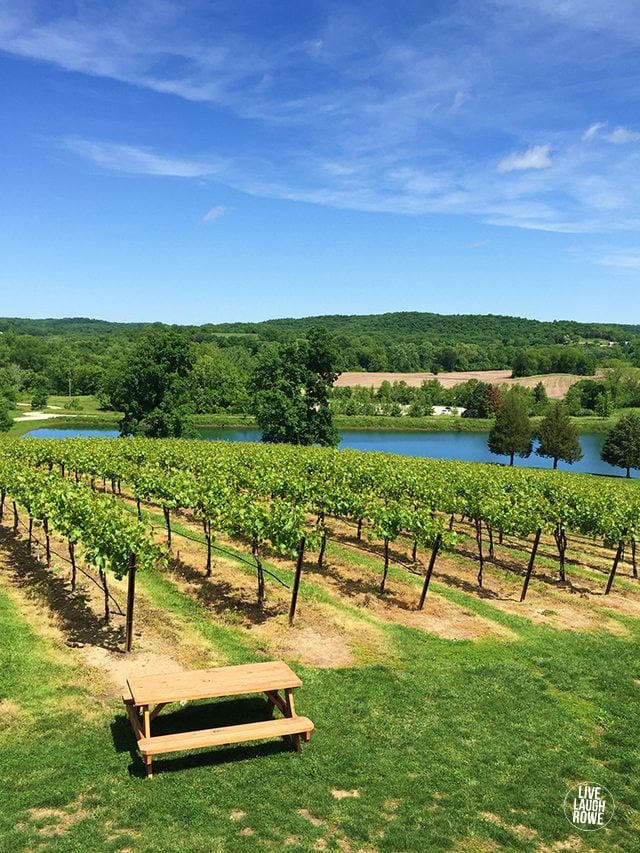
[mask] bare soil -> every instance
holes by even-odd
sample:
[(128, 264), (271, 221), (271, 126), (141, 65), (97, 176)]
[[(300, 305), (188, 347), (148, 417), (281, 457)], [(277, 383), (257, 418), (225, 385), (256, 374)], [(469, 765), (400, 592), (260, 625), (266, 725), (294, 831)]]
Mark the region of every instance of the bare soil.
[[(205, 607), (212, 621), (244, 630), (257, 652), (273, 658), (282, 658), (315, 667), (353, 667), (365, 662), (390, 663), (395, 651), (385, 626), (399, 623), (449, 640), (514, 639), (517, 634), (496, 620), (479, 615), (436, 591), (439, 585), (475, 596), (498, 610), (561, 630), (604, 631), (625, 635), (628, 630), (618, 616), (640, 617), (640, 592), (627, 586), (632, 579), (629, 565), (620, 565), (619, 574), (624, 583), (607, 598), (603, 595), (610, 558), (604, 549), (579, 541), (569, 544), (566, 583), (559, 582), (552, 543), (544, 541), (525, 603), (519, 601), (529, 544), (506, 541), (504, 547), (495, 544), (495, 562), (486, 560), (483, 588), (477, 582), (478, 563), (474, 540), (462, 537), (457, 555), (439, 555), (423, 611), (417, 609), (421, 586), (412, 575), (423, 576), (428, 554), (419, 553), (416, 565), (409, 560), (410, 543), (396, 542), (392, 548), (393, 566), (404, 565), (407, 574), (391, 573), (384, 595), (379, 592), (384, 555), (380, 543), (357, 542), (353, 526), (331, 518), (328, 525), (330, 539), (323, 567), (317, 566), (317, 554), (308, 553), (303, 570), (304, 581), (315, 585), (324, 594), (310, 599), (301, 594), (293, 628), (288, 625), (289, 590), (267, 576), (267, 599), (262, 610), (256, 605), (256, 576), (248, 566), (217, 553), (211, 577), (204, 577), (206, 546), (175, 534), (173, 554), (166, 576), (180, 591)], [(81, 575), (77, 591), (72, 592), (62, 542), (52, 537), (54, 555), (51, 570), (41, 562), (42, 548), (36, 545), (30, 554), (27, 540), (0, 526), (0, 583), (35, 630), (55, 642), (51, 654), (70, 655), (93, 671), (93, 691), (100, 702), (119, 696), (129, 676), (225, 664), (225, 656), (178, 615), (155, 608), (139, 583), (136, 605), (134, 653), (123, 654), (124, 620), (115, 606), (110, 625), (104, 622), (102, 589)], [(125, 583), (110, 579), (110, 590), (124, 611)], [(292, 562), (269, 556), (268, 563), (275, 573), (292, 569)], [(13, 717), (21, 709), (0, 701), (0, 719)], [(195, 534), (199, 526), (184, 512), (179, 520)], [(227, 549), (243, 547), (222, 537), (217, 543)], [(468, 524), (455, 522), (459, 534), (469, 534)], [(575, 571), (577, 565), (589, 572), (586, 578)]]
[(472, 379), (497, 385), (521, 384), (526, 387), (533, 387), (541, 381), (550, 399), (562, 399), (572, 385), (585, 377), (569, 374), (552, 374), (513, 379), (510, 370), (494, 370), (492, 371), (466, 371), (434, 374), (426, 372), (416, 373), (370, 372), (345, 372), (336, 380), (335, 385), (339, 387), (348, 386), (358, 386), (379, 388), (384, 381), (394, 382), (403, 380), (409, 387), (420, 387), (424, 381), (437, 380), (447, 389)]
[[(68, 646), (64, 653), (87, 665), (96, 673), (94, 691), (97, 697), (105, 701), (121, 695), (127, 678), (133, 675), (176, 671), (197, 664), (201, 656), (189, 633), (172, 626), (170, 618), (153, 610), (140, 594), (136, 600), (135, 650), (130, 654), (123, 654), (124, 619), (114, 611), (109, 625), (104, 623), (103, 591), (85, 577), (80, 576), (76, 591), (72, 592), (67, 566), (59, 556), (65, 546), (52, 536), (53, 558), (50, 570), (36, 556), (37, 548), (30, 554), (27, 542), (0, 526), (0, 583), (30, 624), (41, 636), (54, 641), (57, 647)], [(112, 579), (110, 585), (114, 598), (122, 603), (126, 600), (125, 585)]]

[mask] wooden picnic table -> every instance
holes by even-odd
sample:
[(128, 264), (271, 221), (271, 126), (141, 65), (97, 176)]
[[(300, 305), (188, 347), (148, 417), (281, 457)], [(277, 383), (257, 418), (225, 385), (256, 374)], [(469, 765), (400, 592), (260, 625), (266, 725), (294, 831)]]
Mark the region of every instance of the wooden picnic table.
[[(297, 752), (301, 751), (300, 736), (308, 741), (314, 726), (308, 718), (297, 716), (292, 691), (303, 683), (284, 661), (267, 662), (157, 675), (133, 677), (127, 680), (127, 686), (123, 698), (140, 753), (144, 758), (147, 776), (152, 778), (152, 756), (157, 754), (289, 735)], [(254, 693), (266, 693), (269, 719), (248, 723), (163, 735), (151, 735), (151, 723), (162, 709), (170, 703), (202, 699), (234, 696)], [(279, 708), (283, 718), (272, 718), (274, 708)]]

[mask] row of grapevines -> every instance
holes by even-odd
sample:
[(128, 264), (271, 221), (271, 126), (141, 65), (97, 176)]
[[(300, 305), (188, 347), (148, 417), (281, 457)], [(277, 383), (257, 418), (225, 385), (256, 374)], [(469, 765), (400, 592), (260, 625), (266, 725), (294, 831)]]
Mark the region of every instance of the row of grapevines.
[[(250, 525), (243, 529), (241, 518), (250, 519), (245, 506), (252, 501), (260, 503), (262, 513), (275, 500), (306, 515), (306, 523), (296, 524), (296, 535), (309, 530), (310, 514), (322, 558), (326, 516), (333, 515), (354, 521), (360, 531), (364, 522), (372, 536), (385, 542), (385, 577), (389, 543), (404, 533), (424, 547), (448, 535), (444, 519), (457, 512), (474, 522), (480, 557), (479, 583), (482, 579), (483, 532), (487, 531), (492, 548), (492, 533), (526, 536), (539, 530), (555, 537), (563, 575), (567, 530), (601, 539), (610, 546), (625, 539), (635, 541), (640, 523), (640, 497), (633, 483), (565, 473), (506, 468), (502, 466), (389, 456), (385, 454), (270, 445), (148, 440), (21, 441), (17, 453), (35, 464), (58, 465), (115, 483), (121, 479), (128, 481), (137, 497), (157, 501), (165, 508), (165, 517), (176, 506), (196, 507), (209, 530), (234, 528), (239, 535), (252, 539)], [(283, 504), (274, 504), (279, 514)], [(272, 544), (279, 547), (277, 534)]]
[(24, 465), (21, 461), (5, 453), (0, 455), (0, 517), (4, 510), (7, 496), (13, 501), (14, 527), (18, 527), (18, 505), (28, 514), (30, 538), (34, 524), (43, 528), (46, 540), (47, 563), (50, 562), (50, 533), (54, 531), (67, 540), (72, 571), (72, 588), (76, 580), (76, 546), (81, 544), (83, 560), (98, 569), (105, 595), (105, 619), (109, 620), (109, 595), (106, 572), (110, 572), (120, 579), (129, 571), (134, 555), (136, 566), (143, 569), (155, 564), (160, 554), (144, 524), (129, 516), (117, 502), (95, 492), (84, 484), (61, 478), (52, 472)]

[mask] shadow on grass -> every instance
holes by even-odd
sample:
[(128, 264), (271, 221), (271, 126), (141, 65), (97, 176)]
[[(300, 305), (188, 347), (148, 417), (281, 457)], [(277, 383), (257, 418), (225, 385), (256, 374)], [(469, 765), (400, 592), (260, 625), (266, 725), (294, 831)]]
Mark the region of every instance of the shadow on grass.
[(220, 615), (228, 615), (229, 611), (233, 611), (242, 615), (245, 620), (255, 625), (263, 623), (273, 616), (285, 612), (285, 606), (268, 603), (261, 608), (255, 603), (250, 602), (242, 597), (243, 592), (235, 587), (231, 583), (216, 575), (214, 565), (211, 577), (206, 577), (203, 570), (198, 570), (192, 565), (185, 562), (176, 556), (172, 556), (169, 563), (169, 572), (176, 574), (194, 588), (196, 599), (209, 610)]
[[(574, 594), (587, 595), (593, 595), (598, 594), (598, 590), (594, 590), (590, 587), (578, 585), (568, 577), (563, 581), (558, 577), (553, 577), (545, 573), (543, 568), (536, 563), (532, 576), (535, 580), (553, 588), (570, 592)], [(526, 575), (526, 567), (519, 564), (509, 564), (505, 561), (494, 558), (486, 557), (484, 561), (485, 567), (492, 566), (504, 569), (510, 573), (524, 579)], [(453, 586), (462, 586), (466, 583), (471, 589), (481, 593), (477, 586), (471, 583), (459, 581), (453, 576), (448, 576)], [(458, 549), (456, 553), (469, 559), (478, 562), (477, 554), (463, 549)], [(508, 600), (513, 596), (506, 596), (504, 600)], [(443, 575), (438, 575), (441, 580)]]
[(29, 597), (41, 600), (59, 617), (63, 631), (69, 642), (96, 645), (112, 651), (121, 651), (124, 637), (124, 625), (105, 624), (103, 617), (97, 615), (89, 605), (90, 597), (86, 591), (71, 592), (70, 580), (49, 569), (30, 553), (27, 540), (20, 539), (13, 532), (0, 527), (0, 547), (8, 556), (17, 584)]
[[(176, 703), (165, 709), (152, 721), (152, 735), (166, 735), (261, 721), (271, 718), (266, 701), (257, 697), (212, 701), (193, 701), (183, 707)], [(153, 772), (174, 772), (195, 767), (218, 765), (247, 760), (259, 757), (294, 751), (290, 736), (254, 744), (240, 744), (221, 747), (208, 747), (173, 757), (169, 752), (163, 757), (153, 756)], [(128, 771), (132, 777), (146, 778), (144, 763), (137, 750), (135, 737), (125, 712), (114, 719), (110, 726), (115, 750), (119, 753), (129, 753), (132, 761)]]
[(433, 579), (450, 587), (462, 590), (466, 593), (477, 596), (482, 599), (488, 600), (505, 601), (514, 600), (512, 595), (501, 596), (492, 590), (485, 587), (480, 587), (478, 584), (450, 574), (438, 572), (434, 574)]

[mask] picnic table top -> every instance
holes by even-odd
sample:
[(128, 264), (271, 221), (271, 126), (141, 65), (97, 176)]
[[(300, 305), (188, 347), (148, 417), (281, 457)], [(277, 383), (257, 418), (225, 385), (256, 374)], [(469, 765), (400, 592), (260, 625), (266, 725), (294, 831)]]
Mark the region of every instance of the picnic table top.
[(220, 697), (293, 688), (301, 686), (302, 682), (284, 661), (267, 662), (213, 668), (201, 670), (156, 675), (131, 677), (127, 682), (134, 704), (138, 706), (206, 698)]

